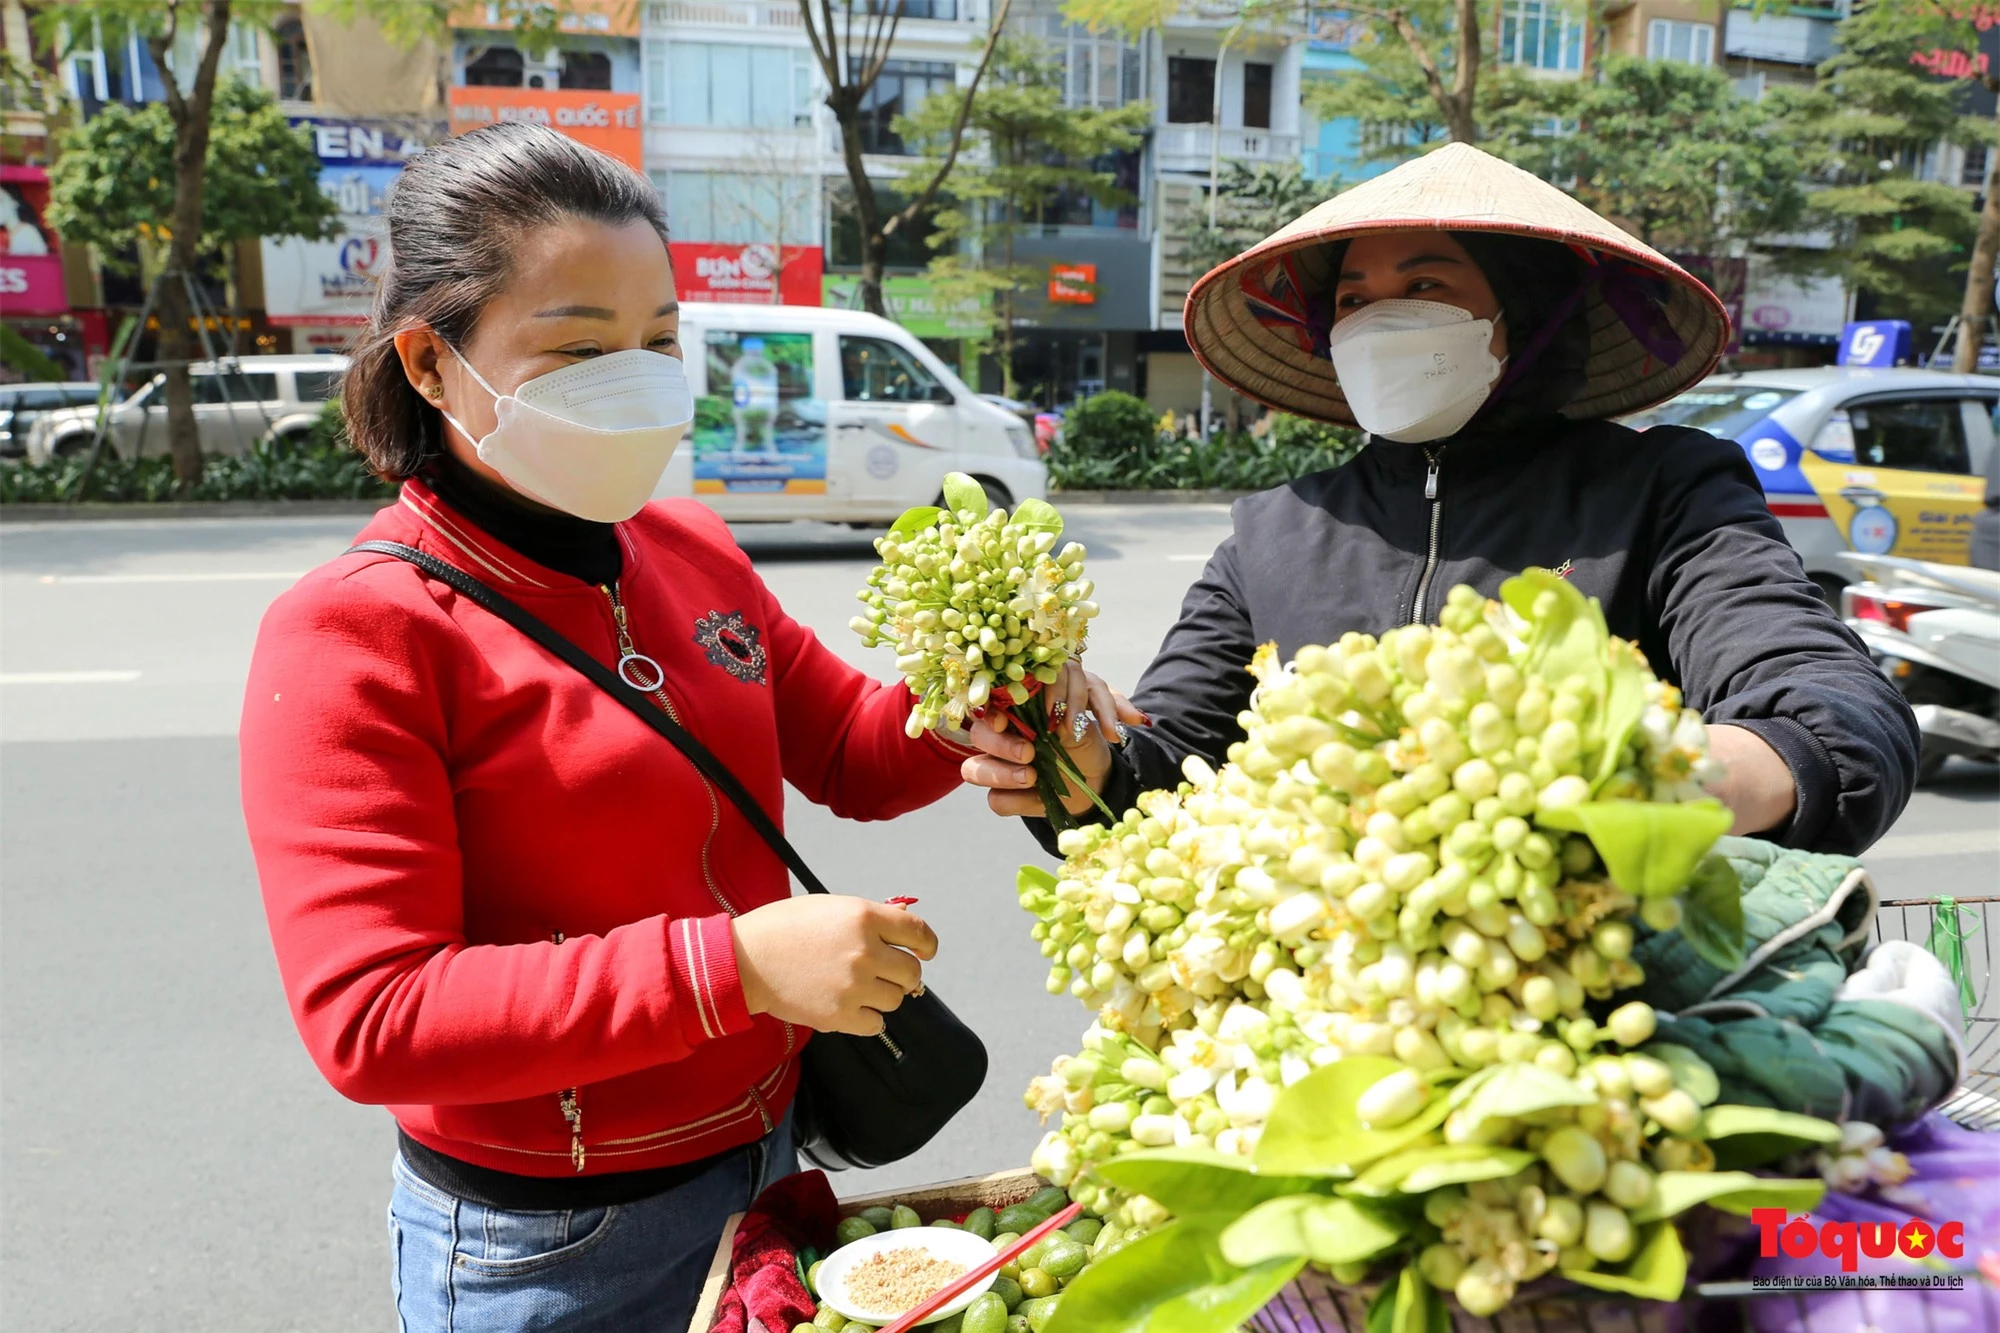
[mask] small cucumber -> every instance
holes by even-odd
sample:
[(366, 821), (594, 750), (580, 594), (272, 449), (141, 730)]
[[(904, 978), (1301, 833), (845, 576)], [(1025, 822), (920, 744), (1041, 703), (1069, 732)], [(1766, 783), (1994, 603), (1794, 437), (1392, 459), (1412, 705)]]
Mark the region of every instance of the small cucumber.
[(880, 1206), (873, 1206), (861, 1210), (857, 1215), (865, 1219), (878, 1231), (890, 1229), (893, 1211), (890, 1207)]
[(1002, 1299), (995, 1293), (988, 1291), (975, 1299), (962, 1314), (961, 1333), (1005, 1333), (1008, 1311)]
[(1023, 1270), (1018, 1281), (1026, 1297), (1038, 1299), (1052, 1296), (1058, 1291), (1058, 1284), (1054, 1276), (1040, 1267), (1031, 1267)]
[(868, 1219), (857, 1216), (844, 1219), (836, 1227), (836, 1239), (840, 1245), (846, 1245), (875, 1234), (879, 1230)]
[(1066, 1233), (1081, 1244), (1087, 1246), (1092, 1245), (1102, 1230), (1104, 1225), (1100, 1219), (1085, 1217), (1073, 1222), (1065, 1229)]
[(1070, 1201), (1067, 1191), (1061, 1187), (1049, 1186), (1037, 1192), (1026, 1201), (1026, 1206), (1036, 1209), (1046, 1218), (1068, 1206)]
[(990, 1291), (1000, 1296), (1010, 1313), (1025, 1299), (1025, 1294), (1019, 1284), (1014, 1279), (997, 1276)]
[(963, 1229), (984, 1239), (993, 1240), (995, 1235), (996, 1212), (989, 1207), (980, 1207), (968, 1214), (963, 1225)]
[(922, 1220), (914, 1210), (905, 1205), (898, 1204), (892, 1211), (890, 1229), (907, 1229), (923, 1226)]

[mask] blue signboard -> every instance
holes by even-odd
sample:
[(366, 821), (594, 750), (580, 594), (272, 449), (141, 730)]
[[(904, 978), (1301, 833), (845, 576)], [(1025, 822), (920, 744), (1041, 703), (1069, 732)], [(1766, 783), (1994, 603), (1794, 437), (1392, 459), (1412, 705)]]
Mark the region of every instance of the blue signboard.
[(1912, 325), (1907, 321), (1889, 320), (1848, 323), (1843, 330), (1836, 363), (1841, 366), (1888, 368), (1909, 364), (1912, 358)]

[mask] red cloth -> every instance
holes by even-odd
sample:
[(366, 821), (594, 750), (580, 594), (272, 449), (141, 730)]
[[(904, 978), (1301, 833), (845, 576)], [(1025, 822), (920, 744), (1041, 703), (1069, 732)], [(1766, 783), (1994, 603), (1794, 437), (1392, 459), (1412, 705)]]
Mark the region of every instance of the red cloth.
[(812, 1321), (818, 1306), (800, 1279), (795, 1265), (799, 1251), (808, 1245), (829, 1253), (838, 1219), (836, 1199), (823, 1171), (814, 1170), (790, 1176), (770, 1186), (750, 1207), (739, 1226), (733, 1244), (729, 1287), (720, 1300), (711, 1333), (758, 1333), (757, 1324), (768, 1333), (789, 1333), (794, 1326)]
[[(586, 1173), (640, 1170), (694, 1160), (760, 1138), (789, 1104), (805, 1032), (746, 1010), (729, 918), (790, 894), (786, 868), (683, 756), (598, 687), (499, 619), (392, 556), (346, 555), (309, 574), (266, 612), (251, 665), (240, 736), (243, 803), (277, 958), (296, 1025), (321, 1073), (347, 1098), (388, 1107), (412, 1138), (463, 1161), (528, 1175), (570, 1175), (579, 1138)], [(720, 755), (768, 812), (782, 814), (785, 783), (850, 819), (889, 818), (936, 800), (957, 785), (960, 754), (934, 737), (907, 738), (910, 695), (851, 669), (782, 611), (718, 517), (693, 501), (665, 501), (618, 527), (626, 561), (620, 588), (635, 649), (658, 661), (680, 720)], [(493, 584), (608, 665), (619, 657), (613, 608), (604, 591), (534, 564), (483, 534), (414, 482), (361, 535), (412, 544)]]

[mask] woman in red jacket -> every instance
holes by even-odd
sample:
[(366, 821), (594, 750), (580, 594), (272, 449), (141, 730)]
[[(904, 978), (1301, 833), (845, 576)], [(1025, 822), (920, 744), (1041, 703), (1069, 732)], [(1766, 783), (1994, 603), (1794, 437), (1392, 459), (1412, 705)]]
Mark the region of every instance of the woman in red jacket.
[[(790, 898), (786, 868), (686, 759), (594, 684), (500, 620), (398, 558), (349, 553), (308, 575), (267, 612), (254, 655), (241, 731), (244, 807), (280, 968), (296, 1024), (320, 1070), (343, 1096), (391, 1108), (401, 1138), (389, 1217), (399, 1314), (406, 1329), (683, 1329), (723, 1220), (794, 1163), (787, 1115), (808, 1030), (872, 1034), (919, 980), (936, 938), (914, 914), (849, 896)], [(646, 505), (691, 414), (661, 204), (643, 177), (547, 129), (501, 123), (432, 148), (405, 169), (388, 206), (393, 261), (342, 394), (351, 440), (402, 493), (361, 535), (413, 546), (480, 578), (658, 696), (775, 815), (786, 782), (847, 818), (891, 818), (956, 787), (961, 753), (936, 737), (906, 738), (909, 696), (850, 670), (780, 608), (718, 518), (691, 501)]]

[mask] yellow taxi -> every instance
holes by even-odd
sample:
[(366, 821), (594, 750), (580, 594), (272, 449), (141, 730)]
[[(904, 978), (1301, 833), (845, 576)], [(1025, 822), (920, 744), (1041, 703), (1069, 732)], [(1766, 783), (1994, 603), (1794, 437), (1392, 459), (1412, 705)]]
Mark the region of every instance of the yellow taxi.
[(1986, 462), (1995, 445), (1994, 413), (2000, 405), (2000, 378), (1917, 369), (1842, 366), (1713, 376), (1663, 406), (1623, 419), (1637, 429), (1666, 423), (1691, 426), (1740, 443), (1765, 491), (1767, 502), (1812, 576), (1834, 598), (1849, 579), (1838, 558), (1845, 551), (1901, 556), (1949, 564), (1968, 564), (1974, 520), (1982, 508)]

